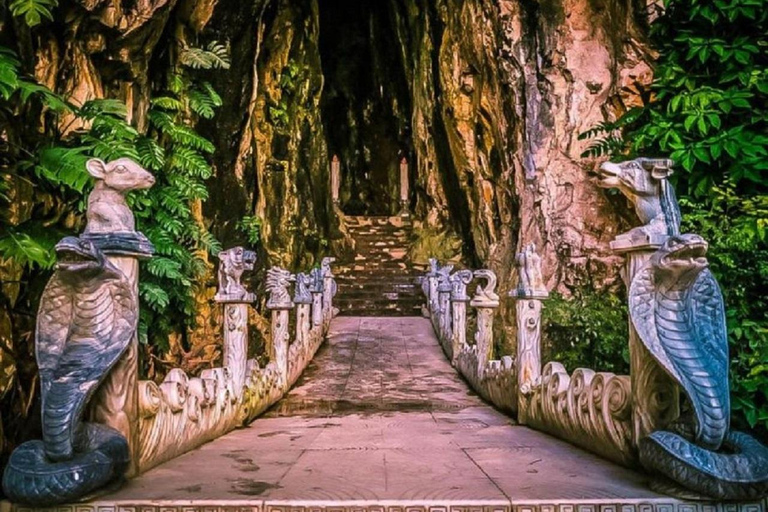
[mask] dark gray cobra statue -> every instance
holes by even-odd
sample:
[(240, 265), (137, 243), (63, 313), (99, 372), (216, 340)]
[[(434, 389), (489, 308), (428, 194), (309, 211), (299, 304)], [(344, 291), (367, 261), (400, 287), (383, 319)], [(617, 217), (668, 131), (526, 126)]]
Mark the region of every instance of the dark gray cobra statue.
[(645, 346), (656, 360), (681, 387), (687, 399), (688, 410), (666, 430), (657, 430), (639, 442), (640, 462), (650, 471), (662, 475), (687, 488), (718, 499), (750, 499), (768, 495), (768, 449), (748, 434), (730, 430), (729, 363), (728, 343), (722, 294), (715, 278), (708, 268), (706, 256), (708, 245), (700, 236), (692, 234), (670, 236), (632, 281), (629, 295), (630, 313), (633, 324)]
[(108, 426), (83, 421), (84, 412), (98, 386), (127, 349), (137, 327), (137, 298), (129, 281), (121, 271), (107, 260), (91, 241), (67, 236), (55, 246), (58, 260), (55, 272), (43, 292), (38, 315), (36, 337), (37, 357), (41, 382), (43, 440), (29, 441), (19, 446), (12, 454), (3, 475), (3, 489), (11, 501), (35, 505), (52, 505), (81, 499), (100, 488), (121, 479), (129, 463), (129, 452), (126, 438)]

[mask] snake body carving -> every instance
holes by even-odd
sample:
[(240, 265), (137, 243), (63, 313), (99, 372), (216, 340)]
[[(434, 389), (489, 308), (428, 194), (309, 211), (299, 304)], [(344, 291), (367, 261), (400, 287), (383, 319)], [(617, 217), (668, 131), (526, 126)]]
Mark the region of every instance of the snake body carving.
[(3, 485), (6, 495), (13, 501), (36, 505), (51, 505), (80, 499), (99, 488), (121, 478), (130, 461), (127, 440), (114, 429), (101, 424), (82, 422), (85, 409), (100, 384), (127, 349), (137, 327), (137, 298), (129, 281), (122, 272), (108, 261), (92, 242), (68, 236), (57, 244), (57, 267), (42, 296), (37, 324), (36, 347), (41, 383), (43, 440), (25, 442), (13, 452), (3, 475)]
[(632, 281), (629, 299), (631, 320), (644, 345), (663, 368), (683, 389), (691, 409), (666, 430), (656, 431), (638, 443), (641, 463), (649, 470), (661, 474), (688, 488), (719, 499), (744, 499), (760, 497), (768, 493), (768, 448), (744, 433), (729, 430), (730, 412), (728, 361), (728, 343), (722, 294), (715, 278), (709, 270), (706, 255), (708, 245), (699, 235), (688, 234), (670, 237)]

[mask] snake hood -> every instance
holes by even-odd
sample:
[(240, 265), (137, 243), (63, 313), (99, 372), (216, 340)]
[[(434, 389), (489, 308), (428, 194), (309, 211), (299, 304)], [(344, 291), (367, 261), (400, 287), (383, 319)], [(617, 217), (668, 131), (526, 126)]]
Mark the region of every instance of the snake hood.
[(669, 238), (652, 257), (648, 265), (637, 274), (630, 287), (630, 312), (634, 326), (645, 346), (666, 371), (681, 385), (692, 406), (696, 422), (693, 442), (711, 451), (719, 449), (728, 431), (730, 414), (728, 374), (728, 343), (722, 295), (716, 280), (709, 270), (706, 255), (708, 245), (699, 235), (686, 234)]

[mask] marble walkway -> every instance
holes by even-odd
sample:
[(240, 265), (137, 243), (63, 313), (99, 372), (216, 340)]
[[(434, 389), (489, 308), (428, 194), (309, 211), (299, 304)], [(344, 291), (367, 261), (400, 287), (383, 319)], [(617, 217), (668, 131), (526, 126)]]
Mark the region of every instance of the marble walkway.
[(612, 512), (693, 510), (670, 498), (649, 491), (644, 476), (612, 464), (551, 437), (518, 425), (483, 402), (461, 381), (443, 355), (427, 320), (420, 318), (335, 318), (329, 339), (294, 390), (269, 413), (252, 424), (151, 471), (98, 502), (110, 510), (141, 510), (143, 505), (161, 511), (216, 510), (306, 512), (469, 511)]

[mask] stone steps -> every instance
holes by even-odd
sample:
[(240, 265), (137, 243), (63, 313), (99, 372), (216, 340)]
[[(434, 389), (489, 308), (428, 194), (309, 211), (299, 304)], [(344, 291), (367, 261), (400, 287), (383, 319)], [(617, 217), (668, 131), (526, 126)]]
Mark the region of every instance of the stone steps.
[(356, 243), (357, 254), (350, 261), (342, 262), (333, 269), (340, 290), (334, 300), (335, 304), (340, 310), (340, 314), (346, 316), (411, 316), (420, 314), (421, 306), (424, 301), (418, 280), (427, 269), (424, 265), (412, 265), (408, 259), (408, 252), (412, 226), (410, 220), (399, 217), (355, 217), (346, 217), (346, 223), (350, 234)]

